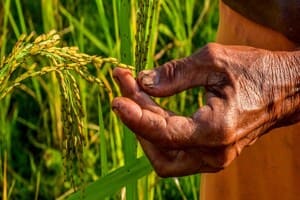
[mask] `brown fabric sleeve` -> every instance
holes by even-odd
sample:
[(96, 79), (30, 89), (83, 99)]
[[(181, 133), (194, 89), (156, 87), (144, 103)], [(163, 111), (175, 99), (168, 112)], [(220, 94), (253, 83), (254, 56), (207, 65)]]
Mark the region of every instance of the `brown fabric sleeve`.
[(234, 10), (238, 12), (249, 19), (257, 23), (268, 27), (280, 32), (295, 43), (300, 44), (300, 0), (239, 0), (221, 0), (226, 4)]

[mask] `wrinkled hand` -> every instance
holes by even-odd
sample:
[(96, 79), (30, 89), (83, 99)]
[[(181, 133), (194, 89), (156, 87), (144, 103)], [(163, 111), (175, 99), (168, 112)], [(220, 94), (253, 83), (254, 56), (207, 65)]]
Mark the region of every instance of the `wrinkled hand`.
[[(203, 172), (216, 172), (229, 165), (240, 153), (244, 147), (250, 145), (259, 137), (273, 128), (299, 121), (300, 106), (299, 93), (299, 67), (294, 69), (288, 65), (284, 66), (288, 59), (295, 59), (287, 53), (276, 54), (269, 51), (239, 46), (224, 46), (217, 44), (209, 44), (191, 56), (180, 60), (169, 62), (151, 71), (144, 71), (140, 73), (136, 81), (129, 70), (116, 68), (112, 74), (119, 85), (123, 96), (115, 98), (112, 104), (114, 110), (125, 124), (135, 133), (145, 152), (158, 174), (163, 177), (170, 176), (180, 176)], [(190, 117), (179, 116), (162, 108), (153, 101), (149, 95), (158, 97), (169, 96), (190, 88), (204, 85), (206, 92), (206, 105), (200, 108)], [(286, 56), (283, 63), (282, 56)]]

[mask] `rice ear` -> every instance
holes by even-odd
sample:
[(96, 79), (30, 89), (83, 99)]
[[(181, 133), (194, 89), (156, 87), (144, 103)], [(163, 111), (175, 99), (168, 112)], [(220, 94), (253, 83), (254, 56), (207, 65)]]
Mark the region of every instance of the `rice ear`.
[[(109, 63), (115, 66), (132, 69), (134, 68), (125, 64), (120, 63), (116, 58), (104, 58), (100, 56), (86, 54), (79, 52), (78, 47), (70, 46), (60, 47), (61, 37), (54, 29), (48, 33), (37, 36), (33, 32), (28, 36), (22, 35), (17, 42), (9, 55), (1, 60), (0, 65), (0, 101), (17, 88), (22, 86), (25, 80), (37, 77), (41, 77), (47, 74), (54, 73), (57, 79), (61, 95), (61, 107), (63, 130), (63, 138), (61, 146), (63, 151), (64, 163), (66, 178), (69, 179), (74, 190), (76, 190), (79, 184), (84, 187), (83, 172), (84, 168), (83, 163), (83, 151), (85, 143), (84, 129), (83, 125), (84, 113), (80, 95), (79, 87), (74, 75), (77, 75), (91, 84), (96, 84), (100, 87), (105, 87), (100, 78), (89, 72), (87, 65), (92, 66), (96, 69), (100, 69), (105, 63)], [(47, 65), (43, 65), (39, 63), (32, 63), (28, 66), (26, 60), (30, 59), (34, 61), (38, 58), (42, 58), (46, 61)], [(79, 174), (80, 180), (80, 184), (75, 183), (74, 174)], [(14, 75), (18, 72), (17, 76)]]

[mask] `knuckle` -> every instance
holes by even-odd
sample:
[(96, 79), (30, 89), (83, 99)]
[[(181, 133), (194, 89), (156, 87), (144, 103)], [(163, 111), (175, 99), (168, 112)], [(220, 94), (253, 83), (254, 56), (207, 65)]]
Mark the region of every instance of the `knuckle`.
[(186, 67), (190, 61), (189, 58), (181, 58), (183, 59), (173, 60), (168, 62), (163, 65), (158, 69), (160, 74), (163, 75), (164, 79), (171, 81), (176, 79), (177, 78), (181, 77), (182, 75), (186, 73)]
[(203, 49), (203, 53), (204, 53), (206, 57), (210, 62), (213, 66), (220, 66), (218, 62), (219, 60), (218, 58), (220, 54), (221, 45), (216, 43), (208, 43)]

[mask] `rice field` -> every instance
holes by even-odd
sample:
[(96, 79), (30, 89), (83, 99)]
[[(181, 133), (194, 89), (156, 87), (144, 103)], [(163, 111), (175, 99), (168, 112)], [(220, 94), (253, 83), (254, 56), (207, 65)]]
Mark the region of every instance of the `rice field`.
[[(200, 175), (162, 179), (156, 175), (132, 133), (121, 123), (111, 109), (110, 103), (114, 97), (119, 96), (120, 92), (112, 77), (112, 69), (118, 66), (131, 69), (137, 73), (142, 70), (153, 68), (169, 60), (189, 55), (208, 42), (214, 41), (218, 19), (217, 0), (72, 0), (0, 0), (0, 191), (0, 196), (3, 200), (14, 199), (121, 199), (134, 200), (199, 199)], [(202, 103), (202, 88), (196, 88), (168, 98), (155, 99), (163, 107), (188, 116)]]

